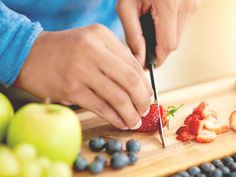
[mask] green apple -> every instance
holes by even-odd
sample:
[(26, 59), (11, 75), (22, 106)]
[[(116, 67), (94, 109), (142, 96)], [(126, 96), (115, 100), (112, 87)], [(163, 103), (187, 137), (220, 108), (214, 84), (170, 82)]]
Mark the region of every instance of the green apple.
[(2, 142), (5, 137), (7, 130), (8, 125), (10, 121), (14, 114), (14, 111), (12, 106), (10, 102), (6, 96), (1, 93), (0, 94), (0, 142)]
[(7, 138), (7, 142), (11, 147), (21, 143), (27, 143), (31, 144), (35, 147), (38, 154), (47, 157), (53, 161), (63, 161), (70, 165), (72, 165), (77, 156), (80, 151), (81, 143), (82, 139), (82, 135), (80, 123), (78, 117), (74, 111), (67, 107), (61, 105), (53, 104), (49, 104), (31, 103), (26, 105), (17, 111), (10, 124), (8, 133)]

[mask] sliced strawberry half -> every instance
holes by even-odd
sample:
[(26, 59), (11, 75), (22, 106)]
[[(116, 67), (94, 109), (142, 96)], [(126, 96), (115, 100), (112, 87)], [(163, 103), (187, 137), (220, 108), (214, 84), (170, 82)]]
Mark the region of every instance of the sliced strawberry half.
[(219, 121), (213, 117), (207, 117), (209, 118), (205, 119), (204, 123), (204, 127), (205, 129), (213, 131), (217, 133), (217, 134), (221, 134), (226, 132), (229, 131), (229, 126)]
[(190, 125), (191, 121), (194, 119), (200, 119), (200, 116), (196, 114), (189, 114), (191, 115), (187, 116), (184, 122), (185, 125)]
[(185, 125), (180, 127), (179, 127), (176, 132), (177, 136), (178, 135), (182, 133), (188, 131), (186, 132), (191, 132), (189, 130), (189, 126)]
[(209, 143), (215, 140), (217, 136), (217, 135), (214, 131), (206, 130), (205, 129), (200, 132), (199, 133), (196, 137), (195, 140), (196, 141), (200, 143)]
[(232, 130), (236, 131), (236, 111), (233, 111), (230, 116), (229, 121), (231, 129), (234, 129)]
[(191, 120), (193, 121), (191, 121), (189, 126), (190, 132), (191, 133), (194, 135), (198, 135), (200, 131), (202, 131), (204, 125), (204, 121), (202, 120), (200, 120), (196, 117)]
[(188, 131), (185, 131), (181, 132), (181, 133), (177, 135), (176, 139), (180, 141), (187, 141), (193, 138), (192, 137), (192, 136), (190, 132)]
[(214, 111), (210, 109), (209, 108), (208, 102), (207, 104), (205, 101), (201, 102), (193, 111), (193, 113), (199, 115), (202, 120), (208, 117), (209, 116), (217, 117), (217, 113)]

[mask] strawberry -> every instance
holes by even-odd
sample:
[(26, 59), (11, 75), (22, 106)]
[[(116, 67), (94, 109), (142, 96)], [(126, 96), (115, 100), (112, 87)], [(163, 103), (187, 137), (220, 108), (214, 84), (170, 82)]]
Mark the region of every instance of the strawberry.
[(235, 132), (236, 130), (236, 111), (233, 111), (230, 116), (229, 120), (230, 124), (230, 126)]
[(203, 120), (199, 120), (198, 117), (194, 117), (191, 121), (189, 126), (190, 132), (194, 135), (198, 135), (200, 131), (202, 131), (204, 125), (204, 121)]
[[(150, 110), (147, 116), (146, 117), (142, 117), (142, 124), (137, 130), (137, 131), (144, 132), (153, 132), (157, 130), (158, 130), (159, 124), (158, 108), (157, 104), (153, 104), (150, 106)], [(160, 114), (162, 118), (162, 120), (164, 119), (163, 114), (163, 108), (160, 104)], [(165, 122), (167, 121), (163, 121), (163, 123)], [(163, 125), (164, 127), (164, 124)]]
[(202, 120), (208, 117), (209, 116), (217, 117), (217, 116), (216, 112), (210, 109), (209, 110), (209, 105), (204, 101), (202, 102), (193, 110), (193, 114), (196, 114), (200, 116), (200, 120), (201, 118)]
[(184, 131), (179, 134), (178, 135), (176, 138), (177, 140), (182, 141), (186, 141), (191, 139), (192, 137), (189, 131)]
[[(142, 125), (137, 130), (137, 131), (142, 132), (153, 132), (159, 130), (159, 119), (158, 108), (157, 104), (153, 104), (150, 106), (150, 110), (147, 116), (143, 117), (142, 118)], [(164, 109), (160, 104), (160, 114), (162, 118), (162, 124), (164, 128), (167, 124), (167, 127), (169, 127), (169, 122), (170, 116), (174, 116), (174, 114), (182, 105), (178, 107), (170, 106), (166, 109)]]
[(189, 133), (189, 126), (184, 125), (184, 126), (179, 127), (176, 132), (177, 136), (178, 135), (184, 132), (188, 131)]
[(200, 119), (200, 116), (196, 114), (189, 114), (191, 115), (187, 116), (184, 122), (185, 125), (190, 125), (190, 124), (193, 118), (194, 119)]
[(184, 126), (179, 127), (177, 131), (176, 132), (177, 135), (176, 139), (180, 141), (186, 141), (192, 139), (192, 135), (189, 130), (189, 126), (184, 125)]
[(196, 136), (195, 141), (199, 142), (200, 143), (209, 143), (215, 140), (217, 135), (214, 131), (207, 130), (203, 129), (204, 130), (200, 131), (198, 135)]
[(221, 134), (227, 132), (229, 130), (229, 126), (219, 121), (213, 117), (209, 116), (206, 120), (205, 118), (204, 125), (204, 127), (205, 129), (213, 131), (217, 133), (217, 134)]

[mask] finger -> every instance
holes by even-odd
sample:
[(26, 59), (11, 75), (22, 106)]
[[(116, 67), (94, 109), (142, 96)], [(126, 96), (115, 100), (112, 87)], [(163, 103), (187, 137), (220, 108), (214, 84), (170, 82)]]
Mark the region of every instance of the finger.
[[(105, 42), (105, 45), (107, 49), (108, 49), (114, 54), (118, 57), (127, 63), (137, 71), (144, 84), (150, 97), (153, 95), (153, 90), (142, 66), (132, 54), (132, 53), (118, 40), (111, 31), (108, 30), (107, 32), (107, 34), (105, 35), (103, 31), (103, 34), (101, 34), (99, 36), (103, 37), (104, 38), (106, 37), (107, 40), (103, 42)], [(109, 35), (109, 37), (107, 38), (107, 36), (106, 35)], [(137, 56), (137, 58), (140, 58)]]
[(100, 117), (106, 120), (112, 124), (114, 126), (120, 129), (127, 130), (128, 128), (126, 125), (115, 111), (107, 102), (96, 95), (93, 91), (88, 88), (84, 87), (83, 91), (82, 92), (80, 88), (80, 93), (76, 94), (78, 95), (73, 95), (73, 102), (72, 100), (70, 101), (74, 104), (78, 105), (91, 111)]
[(189, 20), (189, 16), (185, 16), (187, 15), (183, 13), (179, 13), (178, 15), (178, 19), (177, 21), (178, 25), (177, 26), (177, 35), (176, 44), (178, 47), (181, 40), (182, 36), (182, 35), (184, 31), (184, 30), (186, 27)]
[(171, 4), (176, 2), (172, 1), (152, 1), (153, 3), (152, 14), (154, 22), (155, 28), (156, 38), (157, 44), (156, 48), (157, 60), (157, 64), (158, 66), (162, 64), (163, 62), (172, 51), (176, 49), (177, 37), (177, 11), (176, 4)]
[(99, 63), (99, 68), (110, 78), (115, 82), (121, 86), (129, 95), (132, 101), (140, 115), (141, 116), (143, 116), (149, 108), (150, 104), (150, 96), (142, 80), (136, 70), (135, 70), (126, 63), (124, 62), (119, 58), (111, 52), (108, 50), (101, 50), (100, 48), (101, 55), (104, 55), (103, 59), (105, 59)]
[(89, 78), (90, 82), (87, 83), (90, 88), (98, 95), (105, 100), (115, 109), (119, 116), (123, 118), (123, 120), (130, 129), (134, 129), (139, 128), (140, 125), (141, 127), (140, 121), (140, 117), (133, 104), (128, 94), (120, 87), (107, 77), (98, 71), (96, 80), (95, 78)]
[[(145, 60), (145, 53), (146, 51), (145, 46), (145, 42), (144, 37), (143, 37), (140, 23), (139, 18), (140, 15), (138, 11), (138, 5), (136, 0), (128, 0), (130, 1), (126, 1), (126, 3), (118, 3), (117, 6), (117, 11), (119, 15), (121, 21), (123, 25), (126, 37), (126, 41), (132, 52), (135, 56), (138, 56), (138, 59), (142, 66), (144, 66)], [(120, 1), (118, 2), (123, 2), (121, 1)]]

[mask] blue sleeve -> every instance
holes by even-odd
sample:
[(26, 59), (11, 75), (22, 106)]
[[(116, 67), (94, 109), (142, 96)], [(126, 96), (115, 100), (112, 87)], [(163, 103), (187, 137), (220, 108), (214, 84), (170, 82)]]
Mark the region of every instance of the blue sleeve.
[(15, 81), (20, 71), (35, 40), (39, 34), (43, 29), (39, 23), (33, 23), (26, 17), (22, 15), (15, 12), (8, 8), (0, 1), (0, 84), (7, 86), (11, 86)]

